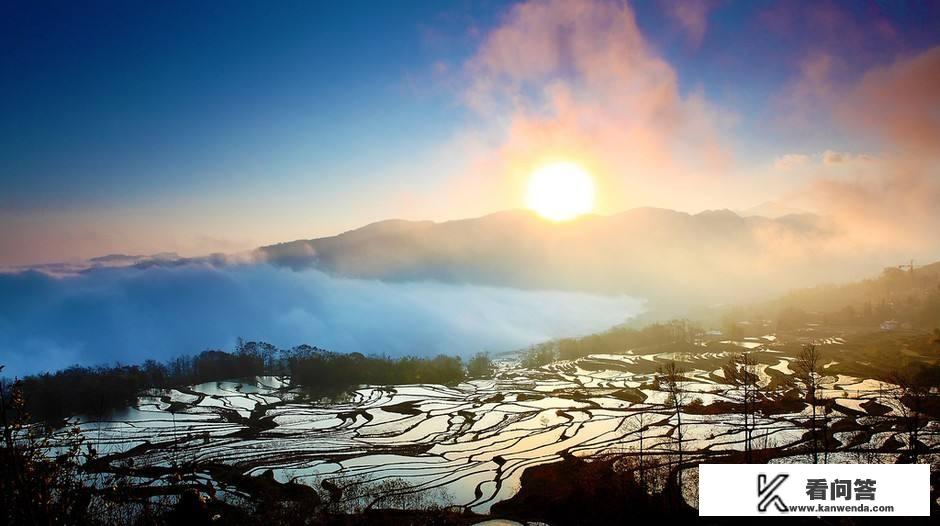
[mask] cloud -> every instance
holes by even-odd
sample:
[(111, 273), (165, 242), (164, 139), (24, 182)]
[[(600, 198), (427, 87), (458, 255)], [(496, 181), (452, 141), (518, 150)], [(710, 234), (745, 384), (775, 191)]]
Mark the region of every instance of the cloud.
[(915, 55), (899, 59), (889, 65), (870, 69), (837, 107), (837, 114), (850, 127), (859, 128), (887, 141), (903, 151), (918, 155), (940, 156), (940, 88), (940, 45)]
[(821, 174), (820, 168), (854, 164), (858, 165), (877, 160), (874, 156), (867, 154), (857, 154), (829, 149), (817, 154), (793, 153), (784, 154), (775, 159), (773, 165), (775, 169), (783, 171), (802, 170), (815, 170), (817, 176)]
[(800, 63), (799, 74), (782, 93), (786, 118), (816, 125), (828, 118), (847, 136), (877, 141), (892, 150), (909, 156), (928, 157), (940, 156), (940, 91), (934, 88), (940, 81), (940, 45), (915, 54), (909, 54), (896, 59), (889, 64), (871, 67), (863, 71), (857, 78), (844, 79), (842, 60), (826, 52), (813, 52)]
[(819, 155), (823, 164), (827, 166), (848, 165), (864, 166), (865, 163), (873, 162), (878, 160), (875, 156), (868, 154), (856, 154), (848, 152), (830, 150), (826, 150)]
[(932, 259), (940, 256), (932, 232), (940, 226), (940, 214), (936, 213), (936, 203), (940, 196), (940, 174), (922, 159), (897, 152), (888, 152), (878, 155), (830, 150), (812, 154), (793, 153), (784, 155), (775, 160), (773, 168), (780, 175), (800, 184), (784, 201), (787, 205), (809, 209), (831, 218), (839, 235), (831, 240), (833, 250), (858, 254), (876, 254), (887, 260), (900, 257), (917, 256)]
[(855, 83), (844, 87), (844, 94), (834, 105), (834, 115), (848, 133), (879, 141), (885, 152), (877, 156), (848, 156), (829, 151), (824, 159), (828, 165), (840, 165), (841, 175), (834, 177), (825, 175), (813, 182), (811, 191), (818, 202), (842, 221), (849, 230), (885, 248), (896, 247), (931, 257), (939, 256), (935, 233), (940, 226), (938, 207), (940, 200), (940, 92), (935, 88), (940, 82), (940, 46), (899, 59), (888, 65), (871, 68)]
[(797, 74), (789, 83), (775, 102), (777, 121), (785, 126), (800, 130), (810, 129), (828, 123), (838, 91), (833, 78), (843, 65), (841, 61), (828, 52), (814, 51), (799, 61)]
[(822, 155), (824, 164), (829, 165), (839, 164), (845, 162), (846, 158), (846, 154), (830, 150), (826, 150)]
[[(898, 48), (902, 36), (892, 22), (886, 9), (859, 9), (851, 3), (811, 1), (807, 2), (769, 2), (759, 13), (756, 20), (763, 28), (782, 40), (783, 45), (793, 49), (809, 47), (816, 49), (825, 49), (836, 55), (866, 60)], [(928, 16), (932, 7), (907, 5), (903, 10), (910, 14)]]
[(809, 184), (806, 196), (838, 221), (847, 235), (883, 254), (892, 254), (919, 257), (933, 260), (940, 256), (940, 247), (936, 242), (936, 231), (940, 226), (940, 216), (937, 212), (937, 204), (940, 200), (940, 180), (936, 171), (929, 171), (919, 161), (895, 157), (870, 162), (874, 166), (879, 167), (879, 171), (850, 165), (842, 175), (818, 177)]
[[(600, 204), (614, 210), (640, 205), (660, 204), (678, 206), (674, 184), (726, 176), (732, 160), (723, 136), (736, 117), (708, 102), (701, 91), (680, 92), (676, 71), (653, 50), (642, 35), (630, 6), (617, 2), (551, 0), (543, 2), (527, 2), (513, 6), (495, 29), (485, 35), (476, 54), (464, 65), (467, 85), (463, 101), (480, 116), (486, 133), (495, 138), (493, 148), (468, 170), (466, 188), (486, 186), (482, 193), (507, 188), (519, 195), (529, 173), (537, 165), (556, 159), (572, 159), (586, 166), (599, 179), (600, 193), (611, 202)], [(696, 196), (695, 203), (680, 203), (701, 209), (703, 196)]]
[(712, 7), (711, 3), (705, 0), (671, 0), (664, 2), (666, 15), (673, 19), (685, 33), (690, 44), (694, 47), (698, 47), (701, 43), (707, 30), (708, 20), (708, 13)]
[(853, 77), (834, 73), (841, 61), (834, 55), (816, 52), (803, 61), (799, 78), (787, 88), (785, 97), (792, 102), (790, 119), (831, 127), (842, 143), (866, 144), (877, 153), (855, 153), (831, 149), (815, 154), (788, 154), (777, 159), (773, 167), (792, 180), (801, 180), (802, 190), (797, 191), (799, 204), (831, 216), (844, 234), (846, 245), (858, 250), (876, 251), (889, 258), (902, 255), (934, 259), (940, 256), (935, 234), (940, 225), (937, 203), (940, 199), (940, 93), (934, 87), (940, 83), (940, 50), (940, 46), (899, 57), (887, 63), (869, 67)]
[(627, 297), (420, 282), (398, 283), (335, 278), (314, 270), (294, 271), (262, 264), (214, 264), (182, 261), (143, 267), (99, 268), (68, 277), (55, 277), (36, 271), (0, 275), (0, 364), (8, 365), (5, 374), (21, 374), (64, 367), (76, 363), (85, 365), (112, 362), (135, 363), (152, 358), (161, 360), (210, 348), (231, 348), (237, 337), (262, 340), (284, 347), (307, 343), (341, 352), (384, 353), (396, 355), (468, 354), (482, 350), (495, 351), (511, 350), (554, 337), (594, 332), (622, 322), (642, 309), (642, 302)]
[(779, 170), (790, 170), (806, 166), (810, 161), (810, 156), (803, 154), (791, 154), (793, 153), (780, 156), (774, 161), (774, 167)]

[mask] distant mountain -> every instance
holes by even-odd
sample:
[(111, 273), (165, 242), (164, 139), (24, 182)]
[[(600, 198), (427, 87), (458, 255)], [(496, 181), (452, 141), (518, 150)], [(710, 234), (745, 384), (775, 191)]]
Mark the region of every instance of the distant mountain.
[(174, 252), (162, 252), (157, 254), (144, 255), (110, 254), (89, 259), (88, 261), (94, 265), (109, 266), (126, 266), (148, 261), (174, 261), (180, 259), (180, 256)]
[(527, 211), (507, 211), (471, 219), (442, 222), (392, 220), (375, 223), (336, 236), (284, 243), (259, 248), (257, 254), (268, 262), (297, 269), (313, 267), (335, 275), (384, 280), (429, 280), (515, 287), (563, 289), (638, 295), (654, 300), (721, 301), (736, 299), (756, 299), (849, 273), (848, 267), (836, 265), (827, 254), (809, 247), (824, 246), (836, 233), (826, 219), (810, 214), (790, 214), (778, 218), (744, 217), (726, 209), (691, 214), (658, 208), (639, 208), (609, 216), (589, 215), (567, 223), (550, 223)]
[(661, 315), (684, 315), (688, 309), (725, 303), (752, 303), (770, 300), (788, 291), (822, 283), (846, 283), (869, 276), (903, 256), (853, 247), (829, 219), (809, 213), (787, 214), (774, 218), (740, 215), (729, 210), (711, 210), (693, 214), (658, 208), (637, 208), (611, 216), (587, 215), (570, 222), (551, 223), (526, 210), (504, 211), (476, 218), (442, 222), (390, 220), (375, 223), (334, 236), (280, 243), (237, 254), (214, 254), (190, 259), (167, 253), (143, 256), (114, 254), (86, 261), (0, 268), (0, 273), (32, 270), (61, 276), (128, 266), (139, 268), (183, 266), (193, 264), (224, 266), (265, 262), (294, 269), (317, 269), (335, 276), (392, 281), (437, 281), (449, 283), (631, 295), (646, 298)]
[(91, 258), (86, 260), (80, 260), (5, 267), (0, 265), (0, 274), (28, 271), (36, 271), (51, 275), (68, 276), (96, 270), (112, 268), (166, 266), (185, 264), (189, 262), (206, 260), (213, 261), (226, 259), (224, 255), (214, 255), (207, 258), (184, 258), (173, 252), (161, 252), (147, 255), (110, 254)]
[(760, 204), (743, 210), (736, 212), (743, 217), (757, 216), (771, 218), (777, 218), (789, 215), (796, 215), (805, 214), (807, 211), (792, 207), (776, 201), (767, 201)]

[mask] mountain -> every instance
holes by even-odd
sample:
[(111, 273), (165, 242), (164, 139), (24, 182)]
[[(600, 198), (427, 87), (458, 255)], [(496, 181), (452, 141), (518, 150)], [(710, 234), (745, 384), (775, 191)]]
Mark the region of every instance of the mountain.
[(744, 217), (757, 216), (771, 218), (777, 218), (790, 215), (807, 213), (805, 211), (776, 201), (767, 201), (758, 205), (742, 210), (735, 212)]
[(810, 214), (792, 214), (773, 219), (764, 217), (743, 217), (729, 210), (714, 210), (693, 214), (657, 208), (638, 208), (612, 216), (588, 215), (566, 223), (550, 223), (527, 211), (505, 211), (477, 218), (442, 222), (393, 220), (378, 222), (331, 237), (290, 242), (258, 248), (257, 255), (270, 263), (296, 268), (316, 268), (334, 275), (381, 280), (435, 280), (456, 283), (630, 294), (663, 301), (710, 302), (760, 298), (792, 288), (852, 274), (848, 267), (836, 265), (821, 247), (838, 234), (824, 218)]

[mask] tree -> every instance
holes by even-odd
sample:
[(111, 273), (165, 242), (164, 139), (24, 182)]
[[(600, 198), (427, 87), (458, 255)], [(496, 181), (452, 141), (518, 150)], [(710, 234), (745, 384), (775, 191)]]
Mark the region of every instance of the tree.
[(678, 487), (682, 487), (683, 440), (682, 421), (682, 412), (688, 400), (689, 394), (684, 389), (683, 384), (685, 380), (682, 375), (684, 371), (679, 368), (674, 361), (671, 361), (659, 370), (659, 377), (660, 385), (664, 388), (668, 395), (667, 404), (674, 412), (676, 419), (674, 438), (677, 445), (678, 462), (677, 477)]
[(522, 367), (532, 369), (538, 368), (553, 362), (556, 358), (556, 349), (554, 345), (550, 343), (544, 343), (530, 347), (521, 358), (520, 363)]
[(649, 466), (645, 456), (645, 436), (649, 426), (654, 422), (651, 414), (645, 411), (639, 411), (632, 418), (624, 420), (621, 425), (628, 432), (635, 432), (638, 440), (636, 448), (637, 453), (636, 460), (633, 464), (633, 471), (635, 472), (638, 485), (644, 493), (647, 491)]
[(753, 433), (756, 427), (756, 420), (757, 406), (760, 397), (759, 386), (759, 377), (757, 373), (757, 365), (750, 352), (743, 352), (731, 358), (725, 370), (726, 380), (734, 387), (737, 394), (737, 400), (741, 405), (742, 426), (744, 431), (745, 458), (748, 463), (752, 462), (752, 443)]
[(901, 427), (906, 436), (908, 455), (911, 463), (917, 463), (922, 446), (920, 442), (921, 428), (927, 425), (929, 419), (925, 413), (931, 394), (931, 387), (938, 384), (940, 367), (922, 367), (904, 372), (898, 371), (890, 375), (890, 381), (898, 386), (892, 390), (892, 404), (900, 415), (899, 419)]
[(494, 367), (488, 353), (481, 352), (476, 354), (468, 361), (467, 366), (468, 375), (472, 378), (483, 378), (492, 376), (494, 371)]
[(817, 410), (817, 398), (820, 375), (820, 353), (816, 345), (804, 345), (796, 361), (796, 372), (799, 379), (804, 383), (807, 400), (811, 407), (810, 429), (811, 433), (811, 449), (814, 464), (818, 463), (819, 444), (818, 439)]
[[(874, 464), (881, 463), (879, 449), (873, 442), (874, 432), (879, 428), (881, 423), (886, 421), (888, 417), (878, 411), (873, 412), (869, 411), (869, 415), (866, 419), (868, 424), (851, 435), (851, 443), (855, 445), (853, 453), (857, 464)], [(880, 382), (874, 396), (869, 398), (868, 401), (876, 406), (890, 404), (889, 393), (886, 383)]]
[(91, 493), (80, 475), (80, 461), (83, 443), (78, 427), (72, 427), (64, 437), (56, 437), (55, 444), (60, 452), (57, 456), (50, 455), (53, 443), (51, 430), (45, 426), (30, 425), (20, 381), (8, 387), (0, 380), (0, 426), (3, 430), (0, 447), (0, 524), (86, 524)]

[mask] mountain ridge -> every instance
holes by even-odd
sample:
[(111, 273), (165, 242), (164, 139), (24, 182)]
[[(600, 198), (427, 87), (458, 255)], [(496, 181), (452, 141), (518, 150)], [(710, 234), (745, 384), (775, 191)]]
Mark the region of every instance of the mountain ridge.
[[(562, 289), (668, 298), (683, 297), (708, 301), (724, 299), (723, 288), (733, 296), (773, 274), (764, 261), (758, 265), (728, 265), (729, 261), (764, 260), (781, 246), (796, 243), (816, 244), (835, 234), (826, 219), (812, 214), (792, 214), (773, 219), (757, 216), (743, 217), (730, 210), (708, 210), (693, 214), (663, 208), (641, 207), (610, 215), (587, 215), (569, 222), (551, 223), (526, 210), (508, 210), (473, 218), (437, 222), (394, 219), (377, 222), (333, 236), (287, 242), (261, 247), (254, 252), (263, 261), (296, 269), (315, 268), (344, 277), (401, 281), (426, 279), (483, 285)], [(717, 278), (730, 272), (741, 277), (740, 287)]]
[(778, 217), (744, 216), (727, 208), (691, 213), (656, 207), (639, 207), (609, 215), (589, 214), (568, 222), (552, 223), (527, 210), (509, 209), (475, 217), (444, 221), (387, 219), (326, 237), (286, 241), (235, 254), (217, 254), (188, 258), (157, 254), (150, 256), (115, 254), (77, 263), (47, 264), (1, 271), (33, 271), (66, 275), (125, 266), (140, 268), (202, 264), (217, 266), (264, 263), (296, 270), (316, 269), (332, 276), (392, 282), (418, 281), (541, 290), (558, 290), (646, 298), (651, 304), (681, 315), (679, 308), (764, 301), (788, 291), (824, 283), (843, 283), (881, 271), (890, 254), (854, 252), (843, 245), (840, 230), (828, 218), (809, 213), (788, 214)]

